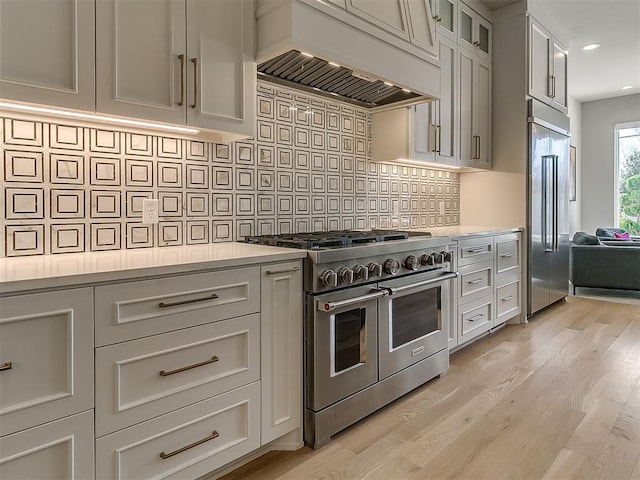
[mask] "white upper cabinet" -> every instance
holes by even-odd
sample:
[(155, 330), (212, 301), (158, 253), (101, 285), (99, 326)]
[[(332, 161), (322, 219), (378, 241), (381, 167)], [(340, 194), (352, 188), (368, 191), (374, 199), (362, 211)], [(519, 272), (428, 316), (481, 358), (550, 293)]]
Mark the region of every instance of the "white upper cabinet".
[(186, 29), (184, 0), (158, 0), (151, 2), (144, 0), (99, 0), (97, 4), (96, 46), (97, 58), (97, 111), (108, 113), (180, 124), (185, 124), (185, 109)]
[(95, 58), (94, 47), (94, 0), (49, 0), (45, 1), (1, 0), (0, 5), (0, 98), (35, 103), (88, 110), (93, 110), (95, 106), (94, 85)]
[(528, 89), (529, 95), (567, 114), (567, 49), (546, 29), (538, 22), (528, 15), (528, 52), (529, 62)]
[(428, 0), (407, 0), (409, 38), (411, 43), (427, 51), (437, 53), (437, 44), (435, 38), (435, 21), (431, 13)]
[(462, 3), (460, 3), (458, 9), (459, 14), (458, 31), (458, 42), (460, 45), (475, 51), (478, 56), (487, 61), (491, 62), (492, 58), (492, 24), (474, 11)]
[(458, 71), (456, 67), (458, 48), (455, 43), (443, 38), (440, 42), (439, 48), (440, 52), (440, 87), (441, 95), (439, 100), (433, 104), (434, 113), (436, 156), (436, 162), (452, 165), (456, 165), (458, 132), (454, 125), (459, 106), (457, 85), (458, 81)]
[(457, 40), (458, 31), (457, 22), (457, 12), (458, 4), (457, 0), (430, 0), (432, 15), (437, 24), (437, 32), (441, 37), (445, 37), (455, 41)]
[(236, 133), (238, 138), (252, 136), (254, 131), (256, 70), (254, 61), (253, 18), (253, 3), (249, 0), (218, 0), (211, 2), (199, 0), (173, 0), (102, 0), (97, 3), (96, 23), (97, 45), (97, 111), (157, 121), (183, 124), (215, 131)]

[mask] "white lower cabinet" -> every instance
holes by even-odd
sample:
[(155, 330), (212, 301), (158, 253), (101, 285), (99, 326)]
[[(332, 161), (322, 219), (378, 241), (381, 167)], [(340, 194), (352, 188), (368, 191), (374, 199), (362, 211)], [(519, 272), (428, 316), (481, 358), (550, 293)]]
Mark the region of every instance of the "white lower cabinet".
[(262, 398), (262, 443), (265, 444), (301, 426), (302, 412), (302, 356), (303, 344), (301, 311), (302, 305), (302, 275), (299, 261), (290, 263), (261, 267), (261, 305), (262, 327), (261, 358)]
[(4, 480), (68, 479), (84, 480), (94, 478), (94, 449), (93, 410), (83, 412), (0, 438), (0, 478)]
[(96, 349), (96, 434), (100, 436), (170, 411), (181, 405), (192, 403), (256, 381), (260, 379), (260, 318), (259, 313), (126, 342)]
[(452, 321), (455, 325), (450, 329), (456, 333), (455, 337), (449, 337), (449, 349), (461, 346), (511, 319), (521, 313), (522, 293), (521, 262), (522, 249), (520, 232), (480, 235), (476, 237), (465, 237), (458, 240), (457, 245), (456, 266), (459, 274), (456, 285), (457, 295), (456, 313)]
[(0, 435), (5, 435), (93, 408), (93, 295), (91, 287), (16, 296), (0, 298)]
[(179, 409), (172, 412), (100, 438), (96, 439), (96, 464), (97, 478), (108, 480), (167, 478), (196, 478), (214, 470), (260, 446), (260, 381), (248, 385), (200, 402)]

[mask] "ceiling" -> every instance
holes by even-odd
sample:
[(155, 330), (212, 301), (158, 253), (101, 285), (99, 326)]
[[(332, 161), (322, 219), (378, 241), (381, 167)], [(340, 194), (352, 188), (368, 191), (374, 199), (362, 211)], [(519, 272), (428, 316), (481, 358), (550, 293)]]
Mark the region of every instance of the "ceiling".
[[(570, 96), (581, 102), (632, 94), (640, 93), (640, 0), (529, 0), (529, 4), (535, 4), (536, 10), (544, 13), (544, 18), (538, 19), (552, 31), (558, 32), (561, 39), (568, 44), (569, 54), (568, 88)], [(480, 0), (489, 8), (496, 9), (515, 2), (518, 0)], [(600, 43), (600, 48), (589, 52), (582, 51), (581, 47), (589, 43)], [(620, 88), (631, 84), (631, 89), (624, 90)]]

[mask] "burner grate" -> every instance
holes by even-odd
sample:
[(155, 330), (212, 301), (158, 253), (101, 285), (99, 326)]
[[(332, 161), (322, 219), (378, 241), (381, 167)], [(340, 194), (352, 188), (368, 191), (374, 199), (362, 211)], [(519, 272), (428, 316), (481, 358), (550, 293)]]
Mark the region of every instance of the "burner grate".
[(414, 232), (404, 231), (375, 229), (366, 231), (352, 230), (340, 230), (332, 231), (290, 234), (247, 236), (244, 242), (256, 244), (313, 250), (336, 248), (341, 248), (351, 246), (377, 243), (381, 242), (407, 239), (411, 236), (431, 236), (426, 232)]

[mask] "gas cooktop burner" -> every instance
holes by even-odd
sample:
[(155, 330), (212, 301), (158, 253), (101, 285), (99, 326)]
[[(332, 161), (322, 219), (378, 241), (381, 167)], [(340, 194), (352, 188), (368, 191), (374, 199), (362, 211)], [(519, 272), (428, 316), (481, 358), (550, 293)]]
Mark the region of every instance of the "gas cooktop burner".
[(331, 249), (340, 248), (371, 243), (376, 243), (394, 240), (405, 240), (411, 237), (431, 237), (430, 233), (426, 232), (387, 230), (378, 230), (371, 230), (362, 231), (354, 230), (344, 230), (321, 232), (290, 234), (251, 236), (246, 237), (245, 241), (249, 243), (312, 250)]

